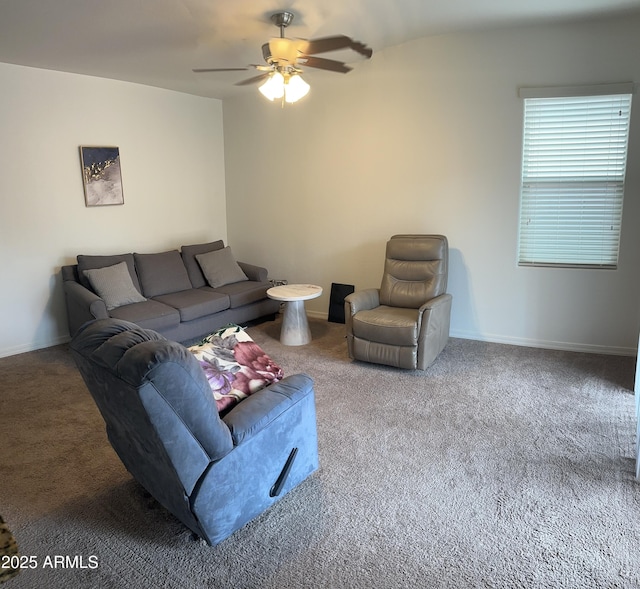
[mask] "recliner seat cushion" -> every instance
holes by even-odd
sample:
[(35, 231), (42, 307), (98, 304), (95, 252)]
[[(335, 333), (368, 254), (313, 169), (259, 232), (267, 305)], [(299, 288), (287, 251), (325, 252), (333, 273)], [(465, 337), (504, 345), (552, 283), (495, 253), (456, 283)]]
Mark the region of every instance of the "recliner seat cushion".
[(404, 346), (416, 346), (419, 332), (418, 311), (414, 309), (384, 306), (380, 306), (374, 309), (359, 311), (353, 318), (353, 335), (362, 339), (391, 345)]

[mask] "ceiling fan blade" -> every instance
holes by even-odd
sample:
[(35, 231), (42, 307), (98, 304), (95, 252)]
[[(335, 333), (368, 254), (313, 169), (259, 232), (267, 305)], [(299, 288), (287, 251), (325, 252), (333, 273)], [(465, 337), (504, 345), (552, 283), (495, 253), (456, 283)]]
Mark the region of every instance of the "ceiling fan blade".
[(193, 69), (192, 71), (196, 73), (213, 72), (236, 71), (245, 71), (249, 69), (250, 68), (245, 67), (243, 68), (201, 68)]
[(303, 66), (307, 66), (339, 73), (347, 73), (353, 69), (342, 62), (323, 58), (305, 55), (298, 58), (298, 60)]
[(272, 72), (268, 72), (236, 83), (235, 85), (238, 86), (250, 85), (251, 84), (257, 83), (268, 78), (271, 73)]
[(309, 40), (304, 42), (300, 48), (300, 52), (305, 55), (321, 53), (342, 49), (349, 48), (368, 58), (372, 56), (373, 50), (362, 43), (354, 40), (344, 35), (335, 36)]

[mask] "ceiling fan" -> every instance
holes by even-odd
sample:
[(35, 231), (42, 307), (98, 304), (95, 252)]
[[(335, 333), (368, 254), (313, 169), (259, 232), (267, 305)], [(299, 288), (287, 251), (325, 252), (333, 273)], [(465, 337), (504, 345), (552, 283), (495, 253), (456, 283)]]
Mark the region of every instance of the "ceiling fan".
[(280, 30), (280, 37), (270, 39), (268, 43), (262, 44), (262, 53), (267, 65), (250, 64), (247, 68), (205, 68), (193, 69), (194, 73), (232, 71), (243, 71), (254, 68), (264, 73), (234, 84), (240, 86), (263, 82), (259, 89), (264, 96), (271, 100), (282, 98), (285, 102), (295, 102), (307, 94), (310, 86), (299, 76), (303, 72), (301, 66), (326, 70), (338, 73), (347, 73), (353, 69), (343, 62), (315, 56), (316, 54), (345, 49), (350, 49), (367, 58), (372, 57), (372, 50), (364, 44), (343, 35), (339, 35), (309, 40), (285, 38), (284, 29), (290, 25), (294, 17), (293, 12), (283, 11), (272, 15), (271, 20)]

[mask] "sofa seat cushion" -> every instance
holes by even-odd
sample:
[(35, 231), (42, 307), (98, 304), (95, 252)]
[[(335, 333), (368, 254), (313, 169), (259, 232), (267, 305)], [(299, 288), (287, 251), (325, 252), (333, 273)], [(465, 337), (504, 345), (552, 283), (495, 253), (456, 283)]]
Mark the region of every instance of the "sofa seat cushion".
[(175, 308), (179, 311), (181, 322), (189, 321), (220, 312), (230, 307), (230, 300), (228, 296), (224, 294), (211, 291), (208, 292), (201, 289), (191, 289), (182, 291), (158, 296), (153, 299), (157, 301)]
[(356, 313), (353, 318), (353, 334), (357, 337), (365, 340), (400, 346), (417, 346), (418, 330), (418, 309), (411, 309), (386, 306), (382, 305), (371, 310), (362, 310)]
[(193, 288), (180, 254), (177, 250), (159, 253), (145, 254), (134, 253), (134, 258), (142, 289), (142, 293), (148, 298), (152, 298), (169, 293), (177, 292)]
[(110, 316), (117, 319), (120, 319), (134, 323), (146, 329), (161, 330), (178, 326), (180, 322), (180, 315), (177, 309), (154, 300), (146, 300), (148, 301), (122, 306), (114, 309), (109, 312)]
[(199, 344), (189, 347), (204, 370), (219, 412), (226, 412), (240, 401), (269, 385), (282, 379), (284, 375), (283, 371), (241, 327), (236, 325), (229, 325), (204, 338)]
[(259, 282), (246, 280), (241, 282), (229, 284), (224, 286), (213, 289), (209, 287), (203, 287), (202, 290), (207, 290), (228, 296), (230, 300), (230, 307), (235, 308), (256, 302), (267, 298), (266, 292), (272, 285), (268, 282)]

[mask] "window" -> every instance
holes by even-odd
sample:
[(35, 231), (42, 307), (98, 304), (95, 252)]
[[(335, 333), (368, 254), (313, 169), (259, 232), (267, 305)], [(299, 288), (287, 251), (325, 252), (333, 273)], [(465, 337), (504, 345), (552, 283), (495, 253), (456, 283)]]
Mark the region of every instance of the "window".
[(617, 268), (630, 118), (632, 83), (587, 88), (541, 89), (522, 88), (519, 95), (524, 99), (524, 128), (519, 243), (519, 265)]

